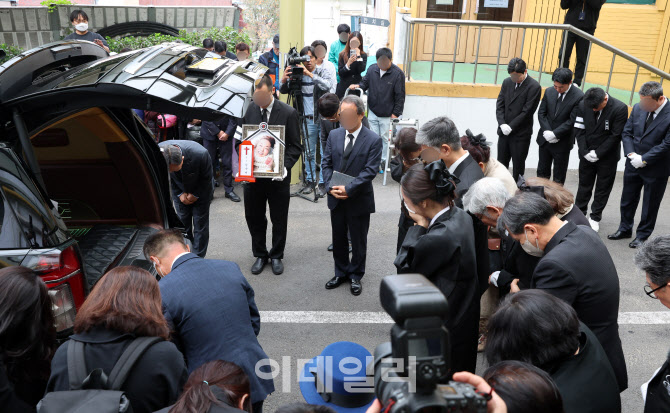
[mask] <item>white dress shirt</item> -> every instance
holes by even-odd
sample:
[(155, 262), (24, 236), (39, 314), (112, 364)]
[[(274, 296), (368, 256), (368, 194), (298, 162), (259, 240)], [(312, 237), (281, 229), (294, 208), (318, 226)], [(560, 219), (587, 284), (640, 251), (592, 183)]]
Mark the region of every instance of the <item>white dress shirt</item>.
[(429, 227), (433, 225), (434, 222), (443, 214), (447, 212), (450, 208), (451, 207), (447, 207), (435, 214), (435, 215), (431, 220), (430, 222)]
[[(271, 102), (266, 109), (267, 111), (267, 115), (268, 123), (270, 118), (271, 113), (274, 103), (275, 100), (273, 96)], [(262, 108), (260, 108), (261, 113), (261, 117), (264, 109)]]
[(354, 144), (355, 146), (355, 141), (361, 130), (363, 125), (361, 123), (358, 128), (358, 129), (352, 132), (347, 131), (345, 130), (346, 134), (345, 136), (344, 149), (345, 151), (349, 141), (349, 134), (353, 135), (353, 137), (352, 148)]
[(457, 167), (469, 156), (469, 152), (467, 151), (466, 150), (464, 155), (463, 155), (450, 166), (448, 167), (448, 171), (453, 175)]
[(174, 269), (174, 265), (177, 260), (182, 256), (191, 253), (187, 251), (188, 252), (184, 252), (176, 256), (171, 265), (171, 270)]

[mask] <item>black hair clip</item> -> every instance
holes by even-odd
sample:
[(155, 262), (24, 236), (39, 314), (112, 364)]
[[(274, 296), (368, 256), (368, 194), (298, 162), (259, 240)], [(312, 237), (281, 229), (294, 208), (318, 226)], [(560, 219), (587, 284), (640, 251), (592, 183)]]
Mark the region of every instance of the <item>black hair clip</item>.
[(489, 143), (486, 141), (486, 137), (481, 133), (477, 135), (475, 135), (469, 130), (471, 129), (467, 129), (466, 134), (471, 144), (477, 146), (484, 147), (488, 147)]
[(456, 185), (461, 181), (449, 172), (443, 160), (437, 160), (425, 166), (424, 170), (428, 172), (430, 179), (434, 182), (438, 195), (452, 195), (456, 189)]
[(534, 193), (542, 197), (543, 198), (545, 198), (544, 187), (545, 186), (529, 186), (526, 182), (524, 175), (520, 175), (518, 179), (517, 184), (518, 189), (524, 192), (529, 192)]

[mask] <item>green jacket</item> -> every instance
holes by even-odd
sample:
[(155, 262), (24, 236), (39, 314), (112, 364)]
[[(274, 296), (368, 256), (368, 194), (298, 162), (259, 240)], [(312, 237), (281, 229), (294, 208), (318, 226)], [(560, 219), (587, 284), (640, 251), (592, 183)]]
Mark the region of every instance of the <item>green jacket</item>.
[[(338, 68), (339, 60), (339, 54), (343, 51), (346, 46), (346, 43), (342, 43), (338, 38), (330, 46), (328, 58), (329, 61), (332, 62), (336, 69)], [(339, 84), (340, 80), (339, 73), (336, 73), (337, 81)]]

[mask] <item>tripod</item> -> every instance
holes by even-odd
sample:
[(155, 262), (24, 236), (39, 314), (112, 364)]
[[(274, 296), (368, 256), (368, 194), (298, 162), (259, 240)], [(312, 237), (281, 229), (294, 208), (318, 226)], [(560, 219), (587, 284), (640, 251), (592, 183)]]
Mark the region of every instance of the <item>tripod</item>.
[(307, 128), (307, 119), (304, 115), (304, 108), (302, 96), (302, 75), (293, 77), (289, 81), (289, 90), (288, 103), (294, 107), (298, 114), (300, 129), (300, 139), (305, 149), (301, 153), (302, 161), (302, 173), (303, 181), (305, 181), (307, 176), (306, 171), (307, 166), (312, 173), (312, 181), (311, 183), (313, 198), (299, 190), (291, 194), (291, 197), (299, 197), (317, 203), (319, 198), (316, 181), (316, 169), (313, 164), (311, 157), (307, 158), (306, 154), (311, 152), (309, 137), (305, 135)]

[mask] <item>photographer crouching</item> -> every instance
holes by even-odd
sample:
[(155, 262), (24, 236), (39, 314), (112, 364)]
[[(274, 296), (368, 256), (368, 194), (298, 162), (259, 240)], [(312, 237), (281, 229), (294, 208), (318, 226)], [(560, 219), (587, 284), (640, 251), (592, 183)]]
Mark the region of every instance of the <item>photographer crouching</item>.
[[(319, 113), (316, 108), (318, 100), (322, 95), (329, 92), (337, 82), (334, 73), (329, 72), (323, 65), (317, 67), (314, 49), (310, 46), (306, 46), (300, 51), (299, 56), (295, 56), (294, 49), (289, 52), (288, 59), (289, 66), (285, 70), (280, 82), (280, 94), (292, 94), (298, 101), (298, 113), (304, 117), (306, 122), (301, 121), (301, 126), (304, 130), (304, 138), (309, 142), (302, 142), (305, 149), (305, 168), (304, 185), (300, 192), (304, 194), (312, 193), (316, 178), (316, 149), (319, 141), (320, 123)], [(319, 189), (323, 190), (323, 179), (321, 175), (318, 181)], [(319, 152), (323, 156), (323, 146)]]

